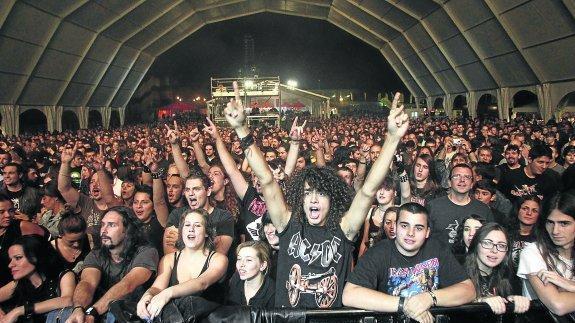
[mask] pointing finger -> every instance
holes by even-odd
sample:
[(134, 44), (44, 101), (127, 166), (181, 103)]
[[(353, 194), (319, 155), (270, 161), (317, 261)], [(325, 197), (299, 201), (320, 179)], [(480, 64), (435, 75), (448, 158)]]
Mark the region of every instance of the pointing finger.
[(235, 81), (234, 80), (233, 85), (235, 96), (236, 101), (240, 101), (240, 94), (239, 87), (237, 81)]

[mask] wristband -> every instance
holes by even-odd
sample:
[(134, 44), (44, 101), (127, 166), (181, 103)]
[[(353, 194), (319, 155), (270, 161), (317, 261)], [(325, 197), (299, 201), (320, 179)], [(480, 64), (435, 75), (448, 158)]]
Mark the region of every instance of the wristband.
[(149, 167), (145, 165), (143, 165), (142, 170), (144, 173), (152, 173)]
[(159, 179), (161, 178), (161, 174), (158, 172), (154, 173), (151, 173), (152, 180), (153, 179)]
[(93, 316), (95, 322), (99, 322), (100, 320), (100, 315), (94, 307), (93, 306), (89, 308), (83, 313), (88, 316)]
[(245, 137), (241, 138), (240, 139), (240, 148), (241, 146), (242, 150), (246, 150), (248, 148), (253, 144), (254, 144), (254, 139), (253, 135), (250, 134)]
[(24, 305), (24, 317), (27, 319), (31, 319), (32, 317), (35, 313), (34, 308), (34, 303), (29, 302), (27, 301)]
[(405, 174), (400, 176), (399, 177), (399, 181), (403, 183), (408, 182), (409, 178), (407, 174)]
[(364, 164), (365, 166), (366, 162), (366, 161), (361, 162), (363, 161), (359, 161), (359, 164)]
[(432, 298), (432, 302), (434, 307), (437, 306), (437, 298), (435, 294), (434, 295), (433, 291), (430, 290), (429, 293), (430, 294)]
[(397, 312), (399, 313), (403, 313), (404, 309), (405, 297), (401, 296), (400, 295), (399, 300)]

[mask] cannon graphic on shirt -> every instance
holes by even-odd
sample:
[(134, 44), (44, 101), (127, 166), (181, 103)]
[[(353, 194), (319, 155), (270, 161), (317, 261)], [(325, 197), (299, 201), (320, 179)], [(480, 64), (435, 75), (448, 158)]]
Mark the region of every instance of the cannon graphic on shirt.
[(305, 293), (314, 294), (316, 303), (319, 308), (327, 308), (331, 306), (337, 297), (338, 287), (338, 279), (335, 273), (335, 268), (331, 267), (327, 272), (321, 273), (311, 273), (302, 276), (301, 268), (298, 264), (294, 264), (291, 269), (289, 275), (289, 281), (286, 282), (286, 286), (290, 303), (293, 307), (298, 304), (301, 293)]

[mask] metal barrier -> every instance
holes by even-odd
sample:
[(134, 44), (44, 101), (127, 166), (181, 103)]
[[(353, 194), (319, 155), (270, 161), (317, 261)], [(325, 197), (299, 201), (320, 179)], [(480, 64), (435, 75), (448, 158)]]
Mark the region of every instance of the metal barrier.
[[(383, 313), (347, 308), (341, 308), (330, 310), (300, 310), (284, 309), (266, 310), (252, 309), (250, 314), (252, 321), (263, 322), (292, 322), (321, 323), (325, 322), (348, 323), (375, 323), (416, 322), (396, 313)], [(544, 305), (539, 301), (532, 301), (529, 311), (524, 314), (517, 315), (513, 313), (513, 304), (508, 302), (506, 313), (502, 315), (495, 315), (486, 303), (475, 303), (451, 308), (443, 307), (430, 308), (430, 312), (434, 317), (436, 323), (455, 322), (479, 322), (483, 323), (494, 322), (572, 322), (562, 318), (552, 317)]]

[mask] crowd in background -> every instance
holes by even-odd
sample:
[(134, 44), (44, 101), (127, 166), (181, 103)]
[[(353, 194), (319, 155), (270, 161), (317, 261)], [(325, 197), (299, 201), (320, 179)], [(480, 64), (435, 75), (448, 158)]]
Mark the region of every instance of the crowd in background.
[(430, 306), (455, 306), (474, 301), (488, 303), (495, 314), (504, 313), (507, 302), (513, 302), (517, 313), (527, 312), (530, 300), (538, 298), (557, 316), (575, 312), (575, 288), (573, 244), (575, 237), (575, 137), (573, 119), (553, 120), (547, 123), (534, 119), (499, 120), (418, 118), (409, 120), (395, 100), (389, 118), (374, 117), (289, 120), (280, 127), (258, 124), (248, 126), (241, 102), (233, 100), (226, 109), (227, 126), (217, 126), (210, 120), (183, 115), (151, 125), (130, 126), (112, 130), (93, 129), (0, 138), (0, 322), (66, 320), (70, 322), (88, 322), (101, 319), (120, 320), (119, 313), (131, 312), (142, 319), (187, 320), (201, 308), (209, 311), (219, 304), (264, 307), (330, 308), (348, 306), (387, 312), (400, 312), (420, 322), (431, 322)]

